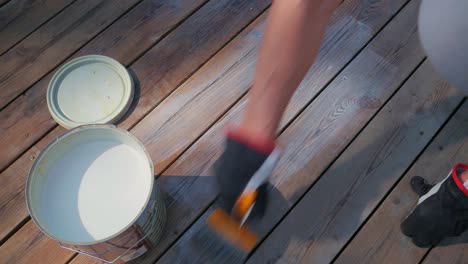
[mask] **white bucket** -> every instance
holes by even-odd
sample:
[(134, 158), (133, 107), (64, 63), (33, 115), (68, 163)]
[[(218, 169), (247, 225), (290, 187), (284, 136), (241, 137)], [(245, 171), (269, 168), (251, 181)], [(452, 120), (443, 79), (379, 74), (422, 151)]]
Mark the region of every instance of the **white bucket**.
[(27, 205), (32, 219), (43, 232), (60, 243), (64, 247), (109, 263), (119, 260), (128, 261), (140, 256), (156, 244), (161, 236), (166, 217), (165, 208), (160, 194), (154, 183), (154, 171), (151, 159), (141, 143), (127, 131), (108, 125), (90, 125), (76, 128), (57, 138), (44, 149), (34, 162), (29, 175), (26, 188)]

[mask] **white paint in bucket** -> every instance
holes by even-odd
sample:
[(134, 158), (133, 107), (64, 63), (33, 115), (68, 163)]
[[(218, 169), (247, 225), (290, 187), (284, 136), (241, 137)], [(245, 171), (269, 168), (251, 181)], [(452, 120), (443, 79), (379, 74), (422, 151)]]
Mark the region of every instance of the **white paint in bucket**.
[(149, 165), (146, 154), (139, 145), (120, 130), (107, 128), (84, 130), (60, 140), (60, 144), (54, 142), (40, 158), (37, 166), (33, 167), (31, 182), (29, 183), (30, 209), (38, 225), (54, 238), (60, 241), (75, 244), (89, 244), (108, 239), (123, 231), (136, 220), (147, 204), (153, 187), (153, 180), (152, 169)]

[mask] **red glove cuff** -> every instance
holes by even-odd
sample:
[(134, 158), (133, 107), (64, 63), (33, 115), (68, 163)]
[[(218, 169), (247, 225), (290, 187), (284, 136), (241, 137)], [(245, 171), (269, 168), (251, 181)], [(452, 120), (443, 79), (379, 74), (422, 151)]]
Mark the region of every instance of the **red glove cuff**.
[(468, 164), (458, 164), (454, 166), (452, 170), (452, 177), (454, 181), (458, 187), (465, 195), (466, 196), (468, 196), (468, 190), (465, 186), (463, 182), (457, 172), (460, 168), (466, 170), (468, 170)]
[(275, 147), (275, 139), (259, 134), (252, 133), (244, 129), (229, 126), (226, 132), (226, 136), (231, 139), (241, 143), (252, 149), (257, 152), (267, 155), (271, 154)]

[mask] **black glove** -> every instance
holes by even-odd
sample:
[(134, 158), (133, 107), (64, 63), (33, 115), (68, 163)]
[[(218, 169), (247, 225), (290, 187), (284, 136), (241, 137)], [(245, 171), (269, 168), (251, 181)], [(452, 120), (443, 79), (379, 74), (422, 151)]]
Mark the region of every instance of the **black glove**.
[[(214, 165), (215, 173), (217, 180), (221, 198), (221, 206), (226, 212), (231, 213), (233, 207), (238, 198), (255, 172), (259, 169), (266, 159), (273, 148), (272, 147), (264, 148), (260, 151), (254, 148), (244, 140), (239, 140), (238, 138), (228, 137), (226, 141), (226, 144), (224, 152)], [(267, 185), (263, 184), (258, 190), (258, 194), (252, 214), (258, 216), (263, 216), (267, 201)]]
[(411, 185), (413, 189), (420, 197), (416, 207), (401, 224), (401, 229), (404, 235), (411, 237), (414, 244), (419, 247), (428, 247), (437, 245), (443, 239), (447, 237), (459, 236), (464, 231), (468, 228), (468, 190), (463, 184), (459, 177), (462, 171), (468, 169), (468, 165), (461, 164), (454, 167), (448, 177), (434, 186), (428, 184), (422, 177), (416, 176), (411, 181)]

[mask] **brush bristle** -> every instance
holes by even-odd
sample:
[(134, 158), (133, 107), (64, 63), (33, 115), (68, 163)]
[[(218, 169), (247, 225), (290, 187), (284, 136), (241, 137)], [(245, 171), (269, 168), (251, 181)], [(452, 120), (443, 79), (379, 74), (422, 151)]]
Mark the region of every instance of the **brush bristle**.
[(216, 209), (207, 219), (207, 225), (214, 231), (219, 235), (223, 237), (224, 239), (245, 252), (250, 252), (255, 246), (258, 240), (258, 236), (247, 228), (243, 226), (240, 226), (240, 223), (230, 217), (227, 213), (220, 209)]

